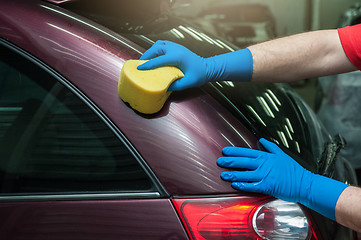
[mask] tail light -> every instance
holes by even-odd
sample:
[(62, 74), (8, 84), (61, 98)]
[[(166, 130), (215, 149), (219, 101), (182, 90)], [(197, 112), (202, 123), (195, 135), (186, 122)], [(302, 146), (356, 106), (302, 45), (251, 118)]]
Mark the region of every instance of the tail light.
[(311, 229), (310, 221), (306, 216), (298, 204), (286, 202), (269, 197), (224, 197), (220, 198), (184, 199), (173, 199), (173, 203), (183, 222), (192, 240), (225, 240), (240, 239), (244, 240), (263, 239), (276, 239), (317, 240), (318, 238), (313, 229)]

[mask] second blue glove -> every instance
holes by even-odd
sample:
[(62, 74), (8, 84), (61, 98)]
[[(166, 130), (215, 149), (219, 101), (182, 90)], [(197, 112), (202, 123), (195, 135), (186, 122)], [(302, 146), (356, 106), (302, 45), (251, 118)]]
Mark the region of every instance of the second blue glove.
[(335, 220), (335, 209), (337, 201), (341, 193), (348, 185), (341, 182), (312, 173), (305, 169), (284, 152), (275, 144), (261, 138), (260, 142), (268, 152), (245, 148), (233, 147), (227, 147), (222, 150), (225, 156), (218, 159), (217, 164), (222, 167), (231, 168), (242, 169), (242, 171), (226, 171), (221, 174), (222, 179), (232, 182), (232, 186), (236, 189), (245, 191), (258, 192), (274, 196), (283, 200), (293, 202), (298, 202), (318, 212), (331, 219)]

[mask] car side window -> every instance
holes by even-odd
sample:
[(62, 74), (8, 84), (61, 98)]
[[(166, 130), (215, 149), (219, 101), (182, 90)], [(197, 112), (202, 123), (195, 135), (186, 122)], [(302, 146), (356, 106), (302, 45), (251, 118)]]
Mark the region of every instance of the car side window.
[(148, 176), (128, 149), (92, 109), (71, 91), (43, 69), (19, 55), (0, 45), (0, 194), (27, 193), (50, 193), (116, 191), (136, 191), (150, 190), (153, 186)]

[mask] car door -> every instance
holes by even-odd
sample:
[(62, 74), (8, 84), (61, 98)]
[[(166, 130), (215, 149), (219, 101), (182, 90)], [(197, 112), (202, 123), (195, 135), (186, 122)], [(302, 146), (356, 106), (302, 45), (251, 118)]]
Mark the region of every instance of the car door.
[(188, 239), (182, 226), (167, 195), (129, 143), (101, 118), (94, 106), (73, 86), (43, 63), (4, 40), (0, 42), (0, 197), (0, 239), (7, 239), (165, 239)]

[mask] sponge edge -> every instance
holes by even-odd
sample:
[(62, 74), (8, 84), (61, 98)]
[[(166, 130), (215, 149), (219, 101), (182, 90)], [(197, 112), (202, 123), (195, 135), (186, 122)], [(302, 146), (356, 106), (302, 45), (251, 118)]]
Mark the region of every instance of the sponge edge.
[(137, 66), (138, 66), (147, 61), (137, 60), (127, 60), (124, 64), (120, 74), (118, 85), (118, 92), (120, 97), (124, 102), (128, 102), (132, 108), (142, 113), (148, 114), (152, 114), (160, 111), (171, 92), (166, 91), (172, 82), (184, 76), (181, 70), (175, 67), (162, 67), (151, 70), (137, 70)]

